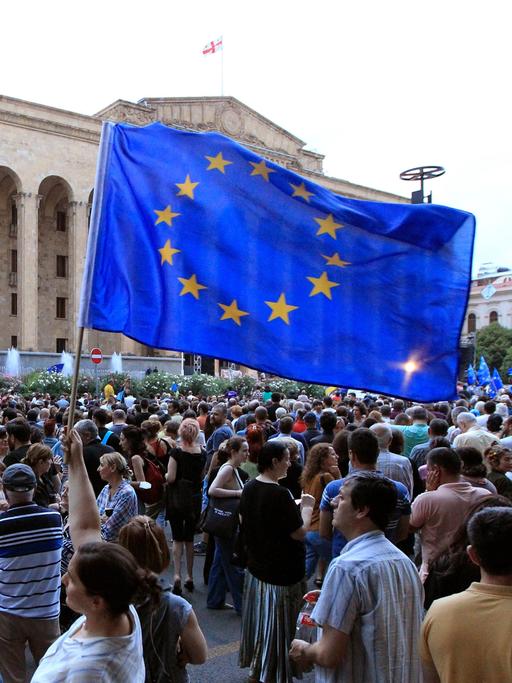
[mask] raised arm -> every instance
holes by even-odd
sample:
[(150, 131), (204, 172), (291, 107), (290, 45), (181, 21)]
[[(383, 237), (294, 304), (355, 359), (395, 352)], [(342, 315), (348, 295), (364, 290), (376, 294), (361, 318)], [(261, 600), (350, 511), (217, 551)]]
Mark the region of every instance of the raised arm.
[(69, 470), (69, 523), (71, 538), (75, 550), (85, 543), (101, 541), (99, 513), (93, 488), (88, 476), (83, 457), (83, 448), (81, 439), (77, 431), (73, 429), (64, 442)]

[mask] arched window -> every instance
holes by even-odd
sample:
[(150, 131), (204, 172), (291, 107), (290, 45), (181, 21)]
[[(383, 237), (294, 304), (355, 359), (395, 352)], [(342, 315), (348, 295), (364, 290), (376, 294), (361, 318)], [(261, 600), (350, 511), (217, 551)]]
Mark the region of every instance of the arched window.
[(476, 316), (473, 312), (468, 315), (468, 333), (472, 333), (476, 332)]
[(497, 311), (491, 311), (491, 313), (489, 315), (489, 324), (491, 324), (495, 322), (498, 322), (498, 315)]

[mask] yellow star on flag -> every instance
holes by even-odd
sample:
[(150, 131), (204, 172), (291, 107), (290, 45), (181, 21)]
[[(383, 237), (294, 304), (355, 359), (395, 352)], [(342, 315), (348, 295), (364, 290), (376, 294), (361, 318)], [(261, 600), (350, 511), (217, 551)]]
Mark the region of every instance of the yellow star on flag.
[(181, 291), (179, 295), (182, 296), (188, 293), (192, 294), (196, 299), (199, 299), (199, 291), (208, 288), (203, 285), (198, 283), (194, 273), (190, 278), (178, 278), (179, 282), (183, 285), (183, 289)]
[(258, 163), (252, 162), (248, 162), (254, 167), (252, 173), (251, 171), (251, 176), (255, 176), (260, 175), (269, 183), (269, 174), (276, 171), (275, 170), (267, 167), (266, 162), (263, 160)]
[(178, 213), (172, 212), (172, 208), (169, 204), (164, 210), (154, 210), (158, 217), (155, 222), (155, 226), (162, 222), (166, 223), (167, 225), (172, 226), (172, 219), (182, 214)]
[(342, 260), (337, 252), (330, 256), (324, 255), (321, 256), (327, 261), (327, 265), (332, 266), (337, 266), (342, 268), (350, 264), (350, 262)]
[(194, 190), (200, 182), (192, 182), (189, 175), (187, 175), (185, 181), (182, 183), (176, 183), (176, 186), (181, 190), (177, 194), (177, 196), (187, 196), (192, 199), (194, 199)]
[(181, 252), (181, 250), (176, 249), (172, 247), (170, 240), (167, 240), (164, 246), (158, 250), (161, 255), (161, 266), (166, 262), (173, 266), (173, 255)]
[(289, 324), (289, 318), (288, 313), (299, 308), (295, 306), (287, 304), (284, 293), (281, 293), (279, 299), (275, 302), (269, 301), (265, 301), (265, 304), (271, 308), (272, 312), (269, 317), (267, 321), (271, 321), (275, 319), (280, 318), (287, 324)]
[(294, 191), (293, 192), (292, 197), (300, 197), (309, 203), (310, 201), (310, 197), (315, 194), (306, 189), (304, 181), (300, 185), (295, 185), (291, 182), (290, 184)]
[(220, 151), (215, 157), (205, 156), (205, 157), (210, 163), (206, 170), (218, 170), (225, 175), (225, 166), (232, 164), (233, 162), (224, 159)]
[(235, 298), (229, 306), (220, 303), (218, 304), (224, 312), (220, 320), (226, 320), (231, 319), (239, 326), (241, 326), (240, 318), (243, 316), (249, 315), (249, 313), (239, 309)]
[(343, 224), (337, 224), (334, 219), (331, 213), (324, 219), (318, 218), (314, 218), (315, 222), (317, 222), (320, 226), (320, 227), (316, 234), (318, 236), (324, 234), (328, 234), (334, 239), (336, 239), (336, 230), (344, 227)]
[(321, 293), (325, 295), (328, 299), (332, 299), (331, 289), (340, 285), (338, 283), (328, 280), (327, 272), (324, 271), (319, 278), (311, 277), (306, 277), (314, 286), (309, 296), (313, 296)]

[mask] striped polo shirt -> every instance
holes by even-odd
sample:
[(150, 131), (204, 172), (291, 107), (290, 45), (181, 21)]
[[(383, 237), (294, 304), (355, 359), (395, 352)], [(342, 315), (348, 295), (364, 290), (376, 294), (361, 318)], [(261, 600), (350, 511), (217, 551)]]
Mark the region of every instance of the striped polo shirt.
[(38, 619), (49, 619), (58, 617), (60, 609), (60, 565), (63, 536), (61, 516), (57, 511), (30, 503), (13, 506), (4, 513), (0, 514), (0, 611), (23, 617)]

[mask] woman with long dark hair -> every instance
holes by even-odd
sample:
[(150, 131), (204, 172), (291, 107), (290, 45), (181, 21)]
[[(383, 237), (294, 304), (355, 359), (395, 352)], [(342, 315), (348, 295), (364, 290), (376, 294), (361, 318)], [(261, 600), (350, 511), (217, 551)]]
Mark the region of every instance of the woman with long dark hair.
[[(122, 430), (120, 437), (120, 445), (128, 460), (134, 475), (132, 485), (135, 489), (139, 502), (139, 511), (144, 512), (149, 516), (156, 519), (164, 507), (164, 483), (165, 469), (156, 457), (149, 453), (147, 449), (144, 432), (140, 427), (129, 425)], [(151, 484), (150, 488), (145, 488), (146, 482)]]
[(314, 585), (321, 586), (325, 571), (331, 559), (331, 541), (320, 536), (319, 532), (320, 504), (323, 492), (328, 483), (342, 477), (338, 465), (338, 457), (334, 449), (330, 444), (322, 443), (313, 446), (309, 452), (305, 467), (301, 476), (302, 491), (313, 496), (315, 501), (310, 526), (305, 538), (306, 550), (306, 577), (310, 578), (317, 568), (317, 577)]
[(100, 520), (93, 489), (89, 480), (83, 459), (82, 444), (78, 434), (74, 429), (69, 438), (69, 520), (71, 536), (75, 551), (63, 580), (66, 590), (66, 601), (69, 607), (82, 615), (47, 651), (32, 679), (34, 683), (62, 680), (72, 680), (74, 674), (80, 669), (81, 680), (100, 680), (106, 683), (125, 681), (132, 683), (144, 683), (145, 679), (140, 622), (132, 603), (141, 601), (150, 594), (153, 600), (158, 601), (160, 592), (156, 576), (147, 570), (140, 568), (131, 553), (117, 544), (102, 542), (100, 531)]
[(305, 589), (305, 557), (303, 541), (310, 523), (315, 498), (303, 493), (300, 508), (294, 501), (289, 491), (278, 483), (286, 476), (290, 461), (287, 444), (277, 438), (266, 443), (259, 453), (258, 462), (259, 476), (245, 484), (241, 497), (240, 512), (242, 523), (242, 532), (247, 552), (247, 569), (245, 579), (242, 614), (242, 628), (239, 661), (241, 667), (250, 667), (250, 682), (292, 683), (292, 670), (287, 655), (295, 630), (295, 625)]
[[(236, 612), (241, 615), (242, 606), (243, 570), (231, 563), (234, 549), (235, 538), (222, 538), (214, 535), (215, 549), (213, 563), (210, 570), (208, 584), (207, 607), (211, 609), (220, 609), (224, 607), (227, 588), (231, 594)], [(230, 438), (227, 442), (224, 449), (228, 456), (227, 462), (221, 466), (215, 478), (209, 487), (208, 494), (210, 498), (231, 498), (240, 499), (243, 489), (243, 472), (239, 469), (247, 457), (249, 448), (245, 438), (236, 436)]]

